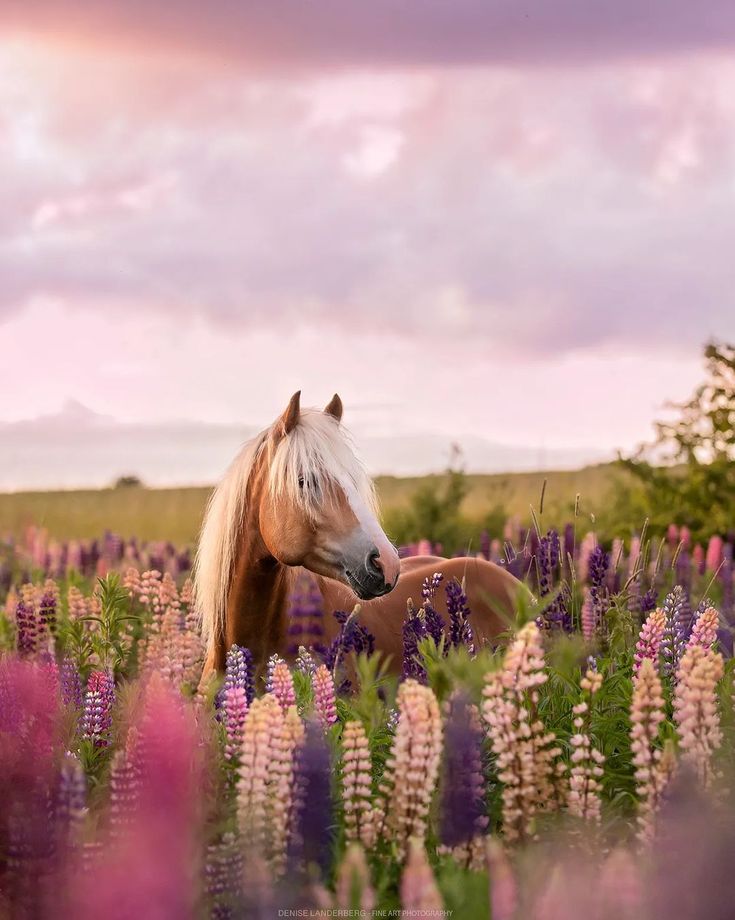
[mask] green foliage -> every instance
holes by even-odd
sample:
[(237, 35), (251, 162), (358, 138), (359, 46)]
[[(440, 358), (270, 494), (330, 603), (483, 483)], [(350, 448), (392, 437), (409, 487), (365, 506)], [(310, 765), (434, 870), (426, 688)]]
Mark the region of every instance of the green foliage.
[(679, 414), (675, 420), (657, 422), (655, 444), (642, 446), (634, 456), (619, 459), (621, 466), (633, 475), (633, 485), (621, 491), (617, 507), (619, 516), (631, 520), (648, 518), (654, 531), (660, 533), (672, 522), (690, 527), (696, 539), (705, 539), (713, 533), (725, 533), (732, 525), (732, 510), (735, 504), (735, 345), (711, 343), (704, 349), (707, 377), (687, 402), (669, 405)]
[(416, 490), (407, 509), (397, 513), (386, 515), (385, 525), (393, 540), (399, 543), (415, 542), (426, 538), (433, 543), (441, 543), (445, 552), (456, 551), (474, 530), (461, 514), (460, 509), (467, 492), (466, 474), (461, 470), (449, 468), (439, 483), (427, 482)]

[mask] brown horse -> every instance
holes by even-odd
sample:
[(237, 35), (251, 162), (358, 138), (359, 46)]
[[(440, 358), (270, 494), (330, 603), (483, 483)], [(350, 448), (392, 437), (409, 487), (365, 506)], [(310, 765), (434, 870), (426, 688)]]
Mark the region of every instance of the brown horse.
[[(378, 523), (374, 487), (341, 422), (342, 404), (336, 393), (324, 411), (300, 408), (300, 393), (295, 394), (280, 419), (244, 447), (209, 500), (201, 535), (195, 570), (196, 597), (208, 646), (203, 682), (215, 671), (224, 671), (226, 652), (233, 643), (249, 648), (260, 667), (273, 652), (285, 654), (288, 597), (296, 577), (305, 569), (314, 574), (327, 611), (349, 609), (361, 601), (360, 622), (375, 635), (376, 648), (391, 656), (394, 668), (401, 662), (402, 626), (409, 597), (419, 602), (424, 578), (440, 571), (446, 579), (464, 579), (476, 637), (481, 641), (496, 637), (513, 611), (521, 584), (503, 569), (481, 558), (400, 557)], [(332, 617), (325, 617), (325, 638), (328, 642), (340, 628)], [(438, 593), (437, 607), (446, 613)]]

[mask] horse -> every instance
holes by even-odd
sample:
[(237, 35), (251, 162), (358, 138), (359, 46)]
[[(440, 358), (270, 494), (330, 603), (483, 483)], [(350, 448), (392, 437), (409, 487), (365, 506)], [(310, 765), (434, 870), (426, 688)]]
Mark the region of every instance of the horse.
[[(375, 648), (385, 654), (394, 669), (399, 668), (402, 657), (402, 626), (410, 598), (420, 598), (423, 581), (439, 571), (445, 578), (462, 580), (472, 614), (471, 620), (476, 642), (491, 641), (507, 624), (514, 611), (522, 584), (503, 568), (482, 558), (423, 556), (401, 558), (379, 523), (375, 488), (342, 421), (343, 405), (336, 393), (324, 410), (301, 408), (299, 390), (275, 423), (245, 444), (210, 497), (204, 517), (195, 563), (194, 588), (207, 650), (201, 685), (225, 669), (227, 651), (233, 643), (250, 649), (259, 671), (274, 652), (287, 657), (288, 602), (297, 579), (308, 573), (320, 592), (324, 611), (351, 610), (360, 602), (359, 622), (375, 636)], [(324, 641), (330, 642), (341, 628), (335, 618), (324, 617)], [(446, 616), (445, 602), (438, 591), (434, 606)]]

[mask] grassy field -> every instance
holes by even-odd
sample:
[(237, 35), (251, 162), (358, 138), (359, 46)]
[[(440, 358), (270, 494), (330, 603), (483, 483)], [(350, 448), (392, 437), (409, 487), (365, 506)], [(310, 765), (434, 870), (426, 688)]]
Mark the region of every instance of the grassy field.
[[(0, 494), (0, 535), (20, 533), (27, 524), (34, 524), (46, 527), (51, 535), (60, 539), (96, 537), (108, 528), (124, 536), (187, 543), (195, 541), (210, 488), (204, 487), (164, 489), (128, 488), (117, 489), (12, 493)], [(528, 519), (530, 504), (538, 510), (543, 481), (547, 480), (545, 499), (545, 517), (555, 522), (570, 518), (578, 492), (581, 496), (581, 507), (584, 514), (593, 513), (604, 504), (618, 474), (611, 465), (599, 465), (572, 471), (478, 475), (467, 476), (469, 489), (462, 511), (471, 519), (480, 519), (497, 507), (502, 507), (506, 514)], [(418, 487), (434, 480), (439, 488), (442, 476), (403, 478), (385, 476), (376, 480), (383, 510), (387, 512), (407, 506)]]

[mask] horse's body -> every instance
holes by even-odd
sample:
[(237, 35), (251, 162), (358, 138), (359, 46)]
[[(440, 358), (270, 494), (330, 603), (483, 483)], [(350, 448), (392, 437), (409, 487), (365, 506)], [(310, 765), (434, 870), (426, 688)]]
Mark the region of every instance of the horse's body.
[[(285, 655), (288, 643), (288, 604), (295, 580), (305, 568), (314, 576), (323, 600), (325, 641), (331, 640), (340, 627), (330, 612), (361, 606), (359, 621), (375, 636), (376, 648), (390, 656), (394, 668), (401, 664), (402, 628), (409, 597), (419, 606), (423, 579), (439, 571), (448, 579), (464, 580), (474, 631), (479, 641), (493, 639), (512, 615), (520, 584), (507, 571), (483, 559), (422, 556), (400, 560), (376, 521), (371, 484), (340, 427), (341, 405), (337, 396), (323, 413), (299, 409), (297, 393), (281, 419), (244, 449), (212, 497), (204, 523), (196, 567), (196, 591), (209, 648), (202, 681), (206, 681), (213, 671), (224, 671), (226, 652), (233, 643), (250, 649), (259, 668), (273, 652)], [(434, 605), (446, 615), (443, 591), (438, 591)]]

